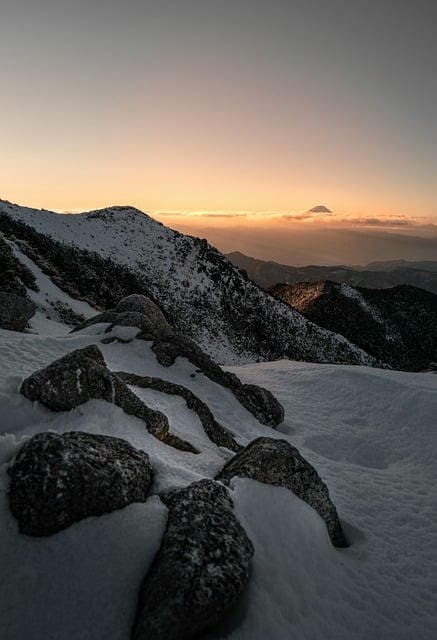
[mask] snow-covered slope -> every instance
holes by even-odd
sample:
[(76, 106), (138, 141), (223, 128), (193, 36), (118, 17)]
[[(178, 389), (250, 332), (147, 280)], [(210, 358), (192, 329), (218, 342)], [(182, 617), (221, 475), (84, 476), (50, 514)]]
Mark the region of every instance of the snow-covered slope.
[(164, 226), (138, 210), (127, 207), (117, 207), (76, 215), (65, 215), (22, 207), (2, 201), (0, 205), (0, 230), (10, 239), (19, 239), (21, 249), (37, 261), (44, 270), (53, 274), (58, 285), (88, 300), (93, 306), (118, 302), (114, 298), (137, 292), (144, 292), (157, 301), (178, 330), (191, 337), (220, 362), (239, 363), (285, 357), (301, 360), (355, 364), (375, 364), (375, 360), (343, 337), (312, 324), (299, 313), (265, 293), (204, 240), (183, 235)]
[[(208, 405), (217, 420), (233, 431), (242, 446), (259, 436), (288, 439), (314, 465), (328, 485), (351, 545), (348, 549), (333, 549), (323, 522), (313, 509), (287, 490), (246, 479), (233, 479), (230, 489), (236, 512), (255, 547), (247, 598), (234, 615), (215, 630), (213, 637), (237, 640), (367, 640), (374, 637), (383, 640), (433, 640), (436, 635), (437, 550), (436, 455), (437, 375), (412, 374), (367, 368), (313, 364), (282, 361), (232, 368), (243, 381), (267, 386), (285, 406), (285, 421), (277, 430), (261, 425), (237, 400), (231, 392), (202, 375), (183, 357), (166, 369), (159, 364), (148, 341), (101, 343), (103, 325), (95, 325), (71, 335), (26, 334), (0, 330), (0, 482), (0, 567), (0, 627), (2, 640), (39, 640), (44, 637), (71, 640), (129, 640), (138, 588), (158, 549), (168, 512), (157, 496), (106, 515), (87, 518), (45, 539), (21, 535), (7, 505), (8, 468), (20, 447), (33, 434), (49, 430), (59, 433), (79, 431), (120, 437), (148, 453), (155, 473), (155, 492), (183, 486), (204, 477), (213, 478), (233, 454), (207, 440), (197, 415), (178, 397), (151, 390), (134, 389), (144, 401), (167, 415), (174, 433), (195, 443), (201, 454), (178, 451), (153, 437), (139, 420), (104, 400), (92, 400), (70, 411), (54, 412), (18, 393), (22, 378), (73, 349), (97, 342), (110, 369), (166, 378), (190, 389)], [(136, 334), (127, 327), (115, 331), (125, 339)]]

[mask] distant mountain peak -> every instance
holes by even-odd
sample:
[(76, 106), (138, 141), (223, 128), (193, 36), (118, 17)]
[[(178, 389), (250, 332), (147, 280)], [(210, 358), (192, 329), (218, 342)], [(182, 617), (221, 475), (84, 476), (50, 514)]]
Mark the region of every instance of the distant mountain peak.
[(333, 213), (332, 211), (325, 206), (323, 205), (317, 205), (309, 210), (309, 212), (314, 213), (329, 213), (327, 214)]

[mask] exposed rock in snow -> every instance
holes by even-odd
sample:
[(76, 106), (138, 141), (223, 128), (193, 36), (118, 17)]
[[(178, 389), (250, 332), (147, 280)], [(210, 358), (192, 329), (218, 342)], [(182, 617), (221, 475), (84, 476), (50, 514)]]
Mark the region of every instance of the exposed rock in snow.
[(104, 360), (103, 356), (97, 346), (91, 345), (82, 349), (75, 350), (25, 379), (21, 387), (22, 393), (32, 401), (38, 401), (55, 411), (68, 411), (92, 399), (102, 399), (121, 407), (128, 414), (139, 418), (144, 421), (149, 432), (157, 438), (170, 445), (183, 450), (197, 453), (196, 449), (189, 443), (170, 433), (166, 416), (149, 408), (115, 375), (109, 371)]
[(199, 417), (205, 432), (212, 442), (218, 446), (227, 448), (235, 452), (239, 451), (242, 447), (236, 441), (232, 434), (225, 428), (216, 421), (212, 413), (206, 404), (199, 399), (194, 393), (184, 386), (167, 381), (159, 378), (142, 376), (125, 372), (116, 372), (116, 375), (127, 384), (147, 389), (153, 389), (167, 394), (180, 396), (185, 400), (188, 407), (197, 413)]
[(2, 235), (0, 233), (0, 328), (16, 331), (23, 331), (26, 327), (30, 318), (34, 315), (36, 308), (35, 304), (29, 299), (26, 293), (26, 286), (36, 288), (35, 280), (32, 274), (14, 255), (10, 247)]
[(130, 326), (139, 328), (142, 335), (152, 336), (164, 336), (173, 331), (162, 312), (155, 303), (143, 295), (133, 294), (132, 295), (122, 299), (115, 309), (110, 309), (104, 312), (86, 320), (72, 330), (72, 332), (78, 331), (96, 324), (111, 324), (106, 330), (108, 333), (114, 326)]
[(115, 310), (120, 313), (123, 312), (136, 312), (141, 314), (148, 318), (156, 333), (163, 334), (171, 332), (172, 328), (159, 308), (155, 303), (144, 295), (133, 294), (122, 299), (118, 304)]
[(16, 331), (23, 331), (26, 327), (30, 319), (35, 313), (36, 307), (32, 301), (26, 297), (10, 292), (0, 291), (0, 328)]
[(117, 438), (80, 432), (71, 432), (61, 435), (48, 432), (37, 434), (25, 443), (9, 470), (10, 478), (9, 499), (10, 509), (18, 521), (20, 532), (34, 536), (46, 536), (57, 532), (84, 518), (108, 513), (134, 502), (145, 502), (152, 482), (152, 469), (147, 454), (132, 447), (127, 441)]
[(162, 499), (169, 509), (167, 528), (163, 538), (161, 547), (141, 587), (136, 620), (132, 636), (133, 640), (186, 640), (197, 637), (199, 633), (219, 622), (227, 611), (238, 601), (249, 578), (249, 563), (253, 553), (253, 546), (243, 528), (234, 515), (232, 503), (224, 487), (210, 480), (203, 480), (184, 489), (163, 495)]
[(236, 375), (225, 371), (216, 363), (197, 345), (192, 340), (181, 335), (172, 334), (166, 338), (154, 342), (152, 348), (155, 353), (160, 364), (167, 366), (173, 365), (177, 357), (187, 358), (193, 365), (197, 367), (210, 379), (231, 390), (244, 407), (250, 411), (261, 423), (275, 427), (283, 420), (284, 414), (283, 408), (273, 395), (267, 390), (255, 385), (243, 385)]
[(328, 489), (316, 471), (301, 455), (298, 450), (285, 440), (274, 439), (262, 437), (255, 440), (228, 462), (216, 478), (228, 484), (234, 476), (254, 479), (267, 484), (284, 487), (290, 490), (316, 510), (325, 522), (329, 535), (334, 546), (341, 547), (348, 547), (336, 509), (330, 498)]

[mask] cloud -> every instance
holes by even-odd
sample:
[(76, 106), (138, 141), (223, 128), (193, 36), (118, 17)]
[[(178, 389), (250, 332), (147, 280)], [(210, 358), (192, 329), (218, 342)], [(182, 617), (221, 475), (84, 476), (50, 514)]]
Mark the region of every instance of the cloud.
[(342, 221), (355, 225), (372, 226), (398, 227), (413, 226), (414, 224), (413, 220), (408, 219), (404, 218), (376, 217), (370, 217), (366, 218), (343, 218)]

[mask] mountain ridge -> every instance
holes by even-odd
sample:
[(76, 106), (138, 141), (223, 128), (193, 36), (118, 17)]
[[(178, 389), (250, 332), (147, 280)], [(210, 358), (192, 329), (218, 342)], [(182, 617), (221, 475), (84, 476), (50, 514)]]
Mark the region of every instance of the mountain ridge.
[(110, 207), (80, 214), (64, 214), (22, 207), (2, 200), (0, 204), (0, 231), (19, 242), (21, 248), (44, 270), (49, 270), (60, 288), (74, 289), (94, 307), (109, 308), (129, 293), (145, 293), (159, 304), (179, 332), (193, 339), (220, 362), (235, 363), (283, 358), (325, 362), (376, 365), (377, 361), (341, 336), (318, 327), (282, 302), (277, 301), (249, 280), (245, 274), (205, 240), (184, 235), (166, 227), (161, 223), (131, 207)]
[[(437, 261), (400, 261), (374, 262), (364, 266), (354, 265), (343, 265), (327, 266), (312, 264), (304, 266), (297, 266), (282, 264), (272, 260), (266, 261), (248, 256), (241, 252), (235, 251), (225, 255), (236, 265), (245, 270), (249, 277), (260, 286), (267, 289), (279, 283), (315, 282), (326, 280), (357, 286), (361, 286), (369, 288), (386, 288), (398, 285), (409, 284), (437, 294)], [(387, 268), (380, 268), (386, 263)]]

